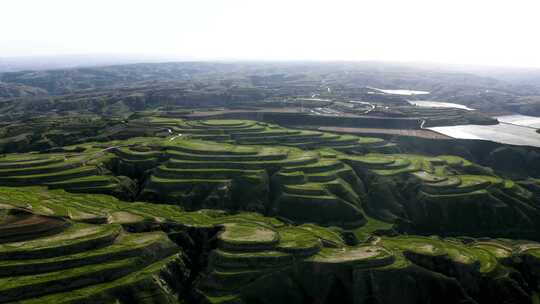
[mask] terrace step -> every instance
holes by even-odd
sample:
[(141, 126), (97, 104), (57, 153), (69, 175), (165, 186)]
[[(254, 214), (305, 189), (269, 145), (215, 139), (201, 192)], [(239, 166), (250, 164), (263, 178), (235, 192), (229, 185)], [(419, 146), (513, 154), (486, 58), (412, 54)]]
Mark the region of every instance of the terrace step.
[(56, 163), (51, 165), (20, 168), (8, 169), (0, 169), (0, 176), (22, 176), (42, 174), (48, 174), (55, 173), (68, 170), (74, 168), (78, 167), (82, 164), (78, 163), (71, 163), (64, 162), (60, 163)]
[(131, 160), (144, 160), (158, 158), (163, 154), (159, 151), (155, 151), (143, 152), (134, 151), (128, 148), (118, 148), (113, 150), (113, 152), (120, 157), (124, 159)]
[(394, 255), (385, 248), (378, 246), (359, 246), (342, 249), (337, 249), (327, 248), (308, 260), (313, 263), (330, 264), (353, 265), (369, 267), (379, 267), (392, 264), (396, 260)]
[(346, 245), (343, 239), (338, 233), (328, 229), (312, 224), (305, 224), (295, 227), (306, 230), (310, 232), (319, 238), (322, 242), (325, 247), (330, 247), (335, 248), (340, 247)]
[(235, 169), (252, 170), (274, 168), (278, 168), (286, 166), (300, 166), (315, 163), (319, 160), (314, 156), (309, 155), (296, 158), (288, 158), (284, 160), (262, 161), (201, 161), (181, 160), (171, 159), (166, 164), (167, 167), (172, 168), (201, 169), (207, 168), (226, 169)]
[(455, 176), (449, 176), (447, 180), (436, 183), (428, 183), (424, 184), (422, 188), (426, 193), (435, 194), (458, 194), (471, 193), (476, 191), (485, 189), (489, 186), (494, 185), (503, 185), (503, 181), (501, 179), (487, 176), (459, 175)]
[(343, 161), (354, 167), (369, 169), (383, 169), (387, 166), (395, 162), (394, 158), (386, 156), (375, 156), (368, 155), (364, 156), (355, 156), (344, 158)]
[[(178, 255), (164, 250), (153, 254), (145, 254), (141, 256), (113, 261), (96, 265), (89, 265), (65, 270), (34, 275), (8, 278), (10, 284), (4, 284), (0, 289), (0, 302), (29, 299), (21, 303), (79, 303), (91, 300), (102, 303), (111, 301), (117, 295), (114, 291), (123, 288), (131, 291), (130, 298), (138, 297), (142, 300), (150, 294), (158, 297), (168, 294), (163, 289), (162, 283), (154, 281), (153, 276), (159, 274), (162, 270), (169, 271), (172, 264), (181, 265)], [(157, 290), (162, 290), (160, 295), (156, 295)], [(136, 294), (134, 290), (138, 292), (140, 289), (142, 294)]]
[(243, 125), (252, 125), (255, 123), (249, 123), (245, 121), (239, 120), (221, 120), (217, 119), (219, 120), (212, 120), (200, 121), (199, 123), (203, 125), (214, 127), (214, 126), (221, 127), (235, 127)]
[(150, 189), (169, 191), (185, 190), (190, 189), (196, 186), (212, 187), (225, 186), (231, 183), (231, 179), (165, 179), (154, 176), (151, 176), (150, 180), (146, 187)]
[(47, 159), (37, 159), (29, 161), (0, 161), (0, 169), (2, 170), (15, 169), (20, 169), (34, 167), (40, 167), (47, 166), (64, 162), (64, 160), (60, 158), (55, 159), (49, 158), (45, 158)]
[(446, 180), (434, 183), (426, 183), (422, 185), (422, 189), (426, 192), (434, 194), (447, 192), (457, 187), (461, 184), (461, 180), (459, 177), (453, 176), (449, 176)]
[(106, 185), (96, 186), (77, 186), (73, 187), (67, 186), (68, 187), (63, 187), (64, 190), (75, 193), (101, 194), (114, 194), (118, 192), (119, 190), (119, 185), (116, 183), (110, 183)]
[(240, 161), (268, 161), (283, 160), (287, 158), (287, 155), (279, 153), (273, 154), (267, 154), (245, 155), (210, 155), (194, 154), (179, 152), (168, 150), (167, 152), (170, 158), (178, 160), (208, 161), (233, 161), (231, 162)]
[(386, 168), (393, 169), (401, 169), (409, 167), (412, 164), (410, 160), (406, 159), (398, 158), (396, 159), (395, 159), (393, 163), (387, 165)]
[(320, 146), (320, 143), (312, 141), (300, 141), (302, 142), (285, 143), (281, 143), (277, 142), (274, 144), (281, 144), (289, 147), (293, 147), (301, 149), (308, 149), (315, 148)]
[(342, 139), (344, 138), (340, 138), (338, 139), (321, 142), (321, 146), (327, 147), (342, 146), (357, 146), (359, 145), (358, 140), (358, 138), (348, 138)]
[(296, 135), (292, 135), (286, 136), (279, 140), (285, 143), (292, 143), (302, 141), (308, 141), (323, 142), (327, 139), (323, 136), (325, 134), (323, 133), (317, 132), (309, 133), (308, 133), (305, 131)]
[(383, 146), (384, 145), (388, 142), (387, 141), (381, 138), (365, 137), (359, 137), (358, 143), (365, 147)]
[(210, 258), (210, 265), (219, 269), (257, 269), (282, 267), (293, 263), (295, 258), (293, 255), (287, 253), (276, 251), (246, 252), (231, 252), (219, 249), (211, 251)]
[(286, 167), (281, 170), (284, 172), (288, 172), (301, 171), (307, 174), (316, 173), (320, 173), (328, 171), (334, 171), (343, 168), (344, 166), (342, 162), (334, 160), (323, 160), (316, 163), (303, 166)]
[(236, 135), (245, 134), (252, 134), (264, 132), (266, 129), (265, 127), (259, 126), (252, 126), (252, 127), (233, 129), (229, 129), (223, 130), (224, 132), (228, 134), (232, 137)]
[(51, 293), (65, 291), (71, 289), (78, 288), (117, 279), (139, 268), (137, 258), (128, 258), (128, 259), (113, 261), (96, 265), (88, 265), (70, 269), (47, 273), (5, 278), (5, 279), (0, 278), (0, 303), (13, 301), (17, 301), (29, 298), (41, 296)]
[(191, 138), (196, 139), (210, 141), (222, 141), (229, 140), (231, 136), (227, 135), (190, 135)]
[(329, 171), (327, 172), (323, 172), (310, 174), (306, 175), (307, 181), (310, 182), (314, 183), (329, 182), (337, 179), (338, 178), (337, 173), (336, 171)]
[(173, 128), (173, 129), (176, 133), (194, 135), (224, 135), (224, 134), (223, 130), (217, 129), (200, 129), (180, 128)]
[(206, 120), (204, 121), (191, 121), (186, 124), (190, 125), (191, 127), (198, 128), (208, 128), (213, 129), (211, 128), (227, 129), (231, 128), (233, 129), (243, 127), (250, 127), (254, 125), (255, 125), (255, 123), (250, 121), (232, 120)]
[(29, 213), (16, 209), (8, 209), (8, 214), (0, 224), (0, 244), (12, 242), (25, 241), (53, 234), (59, 233), (68, 227), (69, 223), (61, 219), (37, 215)]
[(4, 260), (11, 259), (29, 259), (55, 257), (59, 254), (68, 254), (81, 252), (89, 249), (108, 245), (114, 241), (121, 231), (121, 226), (117, 225), (111, 225), (101, 226), (82, 224), (75, 224), (61, 233), (51, 236), (28, 241), (0, 244), (0, 259)]
[(84, 177), (99, 174), (97, 168), (93, 167), (81, 167), (54, 173), (48, 174), (41, 174), (21, 176), (16, 176), (0, 177), (0, 183), (10, 186), (33, 185), (39, 185), (47, 183), (62, 181), (70, 179)]
[(370, 147), (370, 150), (372, 150), (379, 153), (393, 153), (398, 152), (398, 145), (394, 143), (385, 143), (385, 144), (380, 146), (376, 146)]
[(437, 176), (424, 171), (418, 171), (411, 174), (423, 182), (428, 183), (437, 183), (445, 181), (448, 179), (446, 176)]
[(256, 126), (247, 127), (233, 128), (217, 128), (219, 129), (213, 128), (177, 128), (175, 129), (178, 133), (195, 134), (223, 135), (230, 135), (244, 133), (246, 134), (251, 133), (255, 133), (264, 132), (267, 128)]
[(348, 153), (359, 152), (363, 152), (365, 148), (360, 145), (347, 145), (345, 146), (332, 146), (331, 148), (338, 151)]
[(90, 177), (85, 177), (72, 179), (65, 181), (49, 183), (45, 184), (51, 189), (61, 188), (66, 189), (66, 188), (89, 187), (99, 187), (111, 185), (112, 179), (110, 176), (88, 176)]
[(20, 158), (18, 157), (14, 158), (16, 159), (10, 158), (3, 158), (0, 160), (0, 164), (9, 163), (7, 164), (16, 163), (21, 163), (39, 161), (45, 160), (48, 158), (43, 157), (25, 156)]
[(148, 233), (133, 233), (120, 235), (114, 242), (108, 246), (93, 250), (67, 255), (61, 255), (50, 258), (23, 260), (12, 260), (0, 261), (0, 276), (16, 276), (36, 274), (62, 270), (94, 264), (140, 256), (152, 254), (163, 251), (171, 253), (175, 253), (178, 249), (176, 245), (172, 243), (164, 233), (160, 232), (150, 232)]
[(264, 138), (259, 141), (250, 141), (238, 140), (234, 141), (235, 144), (246, 145), (261, 145), (268, 146), (285, 145), (277, 139), (270, 139)]
[(340, 198), (354, 205), (360, 205), (360, 197), (351, 186), (351, 185), (341, 178), (335, 180), (330, 182), (324, 183), (324, 186), (330, 194)]
[(324, 184), (318, 183), (304, 183), (306, 184), (292, 185), (284, 185), (284, 189), (282, 190), (286, 193), (291, 194), (301, 195), (314, 196), (327, 196), (331, 194), (328, 191), (324, 186)]
[(293, 135), (298, 134), (301, 132), (299, 131), (294, 131), (286, 130), (284, 131), (270, 131), (255, 133), (256, 132), (240, 133), (235, 133), (231, 134), (231, 138), (236, 140), (255, 141), (266, 138), (273, 139), (281, 138), (285, 136)]
[(159, 166), (155, 171), (153, 175), (160, 178), (177, 179), (228, 179), (244, 175), (261, 175), (266, 172), (263, 170), (249, 170), (227, 169), (216, 169), (212, 168), (204, 169), (178, 169), (170, 168), (163, 166)]
[(274, 175), (273, 178), (278, 181), (279, 181), (280, 184), (288, 185), (292, 185), (305, 184), (307, 181), (305, 174), (304, 175), (301, 171), (289, 172), (284, 172), (280, 171)]
[(165, 147), (169, 150), (173, 150), (182, 152), (190, 154), (194, 154), (217, 155), (229, 155), (233, 156), (252, 155), (257, 155), (258, 151), (255, 148), (251, 149), (244, 149), (243, 151), (239, 149), (235, 149), (227, 150), (223, 149), (218, 151), (214, 150), (205, 149), (203, 146), (199, 147), (190, 147), (175, 145), (169, 145)]
[(397, 158), (394, 163), (388, 165), (381, 169), (372, 169), (372, 173), (373, 172), (379, 175), (388, 176), (410, 173), (418, 172), (423, 170), (427, 170), (432, 171), (428, 168), (425, 168), (426, 162), (422, 161), (408, 159), (409, 165), (405, 167), (406, 162), (402, 162)]
[(271, 228), (256, 224), (247, 222), (239, 223), (231, 223), (224, 223), (224, 231), (221, 232), (218, 237), (218, 244), (219, 248), (230, 251), (255, 251), (270, 250), (274, 248), (280, 239), (278, 233)]
[(277, 250), (289, 253), (298, 256), (298, 255), (305, 256), (313, 255), (321, 250), (322, 246), (321, 240), (314, 234), (307, 230), (295, 227), (284, 227), (279, 229), (280, 241), (275, 250)]

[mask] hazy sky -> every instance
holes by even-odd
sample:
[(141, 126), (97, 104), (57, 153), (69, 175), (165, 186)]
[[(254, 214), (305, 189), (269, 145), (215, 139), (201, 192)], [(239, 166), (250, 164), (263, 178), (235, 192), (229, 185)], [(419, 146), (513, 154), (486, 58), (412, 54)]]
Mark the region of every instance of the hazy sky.
[(0, 56), (113, 53), (175, 56), (202, 59), (262, 59), (279, 60), (298, 59), (321, 60), (377, 60), (418, 61), (540, 67), (540, 0), (358, 0), (354, 1), (336, 0), (154, 0), (150, 1), (122, 0), (0, 0)]

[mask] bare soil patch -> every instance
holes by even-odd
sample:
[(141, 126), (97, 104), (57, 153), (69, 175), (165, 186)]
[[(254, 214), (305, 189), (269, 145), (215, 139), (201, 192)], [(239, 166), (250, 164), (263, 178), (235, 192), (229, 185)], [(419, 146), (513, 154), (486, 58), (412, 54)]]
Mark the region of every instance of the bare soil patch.
[(353, 134), (386, 134), (402, 136), (418, 137), (422, 138), (435, 139), (451, 139), (452, 137), (447, 136), (443, 134), (430, 130), (422, 129), (397, 129), (375, 128), (363, 128), (341, 127), (321, 127), (317, 130), (324, 131)]

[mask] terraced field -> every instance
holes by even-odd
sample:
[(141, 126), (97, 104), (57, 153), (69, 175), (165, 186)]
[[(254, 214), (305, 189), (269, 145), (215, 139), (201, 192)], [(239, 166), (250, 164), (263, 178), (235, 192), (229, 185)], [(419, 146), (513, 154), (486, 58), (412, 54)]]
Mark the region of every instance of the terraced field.
[[(316, 301), (320, 303), (429, 303), (529, 303), (540, 288), (540, 244), (526, 239), (539, 240), (540, 212), (536, 180), (516, 181), (497, 176), (494, 171), (457, 156), (403, 154), (395, 144), (381, 139), (284, 128), (276, 125), (247, 120), (187, 120), (165, 117), (141, 115), (127, 122), (134, 138), (83, 143), (52, 151), (0, 155), (0, 303), (308, 303)], [(152, 129), (151, 137), (145, 137), (144, 128)]]
[[(173, 135), (157, 149), (130, 147), (119, 151), (118, 155), (129, 162), (156, 164), (156, 159), (163, 159), (155, 169), (150, 170), (140, 198), (146, 200), (176, 202), (189, 209), (212, 208), (251, 210), (301, 223), (312, 222), (321, 225), (354, 229), (365, 224), (367, 215), (392, 223), (399, 222), (397, 229), (417, 233), (443, 233), (447, 235), (473, 234), (481, 235), (487, 230), (493, 235), (507, 236), (520, 235), (531, 237), (540, 226), (538, 210), (534, 207), (536, 199), (532, 193), (510, 180), (504, 180), (494, 175), (492, 171), (455, 156), (439, 156), (429, 157), (418, 155), (380, 153), (381, 147), (390, 144), (374, 138), (355, 138), (359, 147), (349, 151), (333, 145), (303, 149), (287, 146), (290, 131), (264, 124), (248, 121), (225, 120), (209, 121), (190, 121), (159, 119), (155, 122), (188, 134)], [(247, 132), (257, 134), (270, 133), (282, 138), (273, 143), (260, 142), (238, 145), (239, 138), (235, 133), (239, 130), (256, 130)], [(220, 142), (199, 139), (218, 132)], [(174, 124), (184, 126), (180, 130)], [(498, 224), (502, 218), (505, 225)]]
[(87, 151), (80, 153), (55, 153), (39, 154), (35, 153), (19, 154), (9, 154), (0, 158), (0, 184), (11, 186), (21, 186), (44, 185), (54, 188), (68, 189), (74, 192), (121, 194), (124, 190), (121, 184), (121, 180), (110, 174), (110, 172), (99, 163), (103, 160), (98, 148), (91, 148)]
[[(0, 245), (0, 277), (5, 277), (6, 282), (0, 290), (0, 303), (31, 298), (28, 303), (40, 303), (50, 301), (77, 303), (88, 301), (90, 297), (94, 299), (113, 299), (120, 290), (130, 290), (144, 281), (148, 284), (174, 263), (178, 267), (183, 266), (179, 247), (159, 231), (139, 233), (127, 232), (137, 230), (144, 226), (157, 226), (173, 235), (179, 233), (179, 227), (222, 227), (218, 237), (217, 249), (211, 252), (211, 267), (217, 269), (210, 276), (213, 282), (218, 274), (222, 281), (218, 284), (230, 284), (227, 272), (218, 271), (222, 266), (232, 271), (229, 275), (234, 275), (236, 267), (247, 268), (252, 265), (290, 266), (295, 260), (315, 255), (324, 248), (339, 248), (345, 245), (340, 233), (314, 225), (291, 226), (278, 220), (253, 213), (231, 215), (206, 211), (186, 212), (175, 206), (143, 203), (127, 203), (105, 195), (72, 194), (59, 190), (49, 190), (40, 187), (0, 188), (2, 212), (0, 231), (18, 228), (12, 235), (15, 239), (4, 239)], [(73, 208), (79, 204), (83, 212), (90, 213), (100, 210), (108, 220), (98, 225), (75, 219), (67, 219), (60, 207)], [(51, 229), (56, 229), (53, 234), (27, 222), (29, 218), (47, 218)], [(160, 296), (166, 286), (157, 286), (157, 281), (148, 287), (159, 288), (154, 296)], [(34, 292), (20, 292), (33, 287)], [(24, 235), (25, 242), (18, 241)]]
[[(362, 190), (360, 182), (350, 167), (338, 161), (326, 158), (319, 152), (304, 151), (288, 147), (243, 146), (205, 141), (178, 139), (165, 143), (162, 156), (166, 161), (152, 171), (141, 194), (140, 198), (180, 203), (187, 208), (218, 207), (229, 209), (244, 209), (279, 215), (297, 221), (313, 221), (325, 225), (340, 224), (357, 226), (362, 224), (362, 214), (359, 208), (360, 201), (357, 192)], [(321, 213), (322, 209), (330, 211), (323, 217), (312, 215)]]
[[(0, 187), (1, 218), (0, 231), (11, 231), (11, 238), (0, 241), (0, 302), (43, 303), (97, 303), (114, 302), (129, 303), (149, 301), (177, 303), (189, 287), (198, 290), (195, 297), (211, 303), (245, 301), (257, 294), (264, 294), (269, 301), (277, 301), (286, 297), (312, 297), (329, 301), (342, 285), (361, 286), (369, 281), (378, 286), (382, 299), (389, 287), (388, 276), (397, 284), (400, 276), (414, 273), (420, 267), (434, 272), (425, 280), (438, 280), (438, 276), (452, 277), (463, 283), (468, 293), (479, 299), (489, 296), (486, 292), (475, 290), (500, 284), (509, 290), (518, 288), (508, 275), (513, 271), (507, 267), (537, 267), (540, 257), (540, 244), (532, 242), (501, 240), (447, 239), (415, 236), (377, 237), (359, 245), (348, 245), (346, 230), (330, 229), (311, 224), (293, 225), (254, 213), (230, 214), (207, 210), (187, 212), (176, 206), (159, 204), (124, 202), (107, 195), (73, 194), (60, 190), (48, 190), (42, 187)], [(200, 229), (217, 232), (217, 243), (209, 252), (209, 261), (197, 284), (189, 281), (191, 260), (179, 235), (193, 238)], [(77, 203), (85, 213), (99, 210), (108, 217), (106, 222), (98, 224), (67, 218), (59, 206), (74, 207)], [(269, 286), (277, 292), (285, 287), (293, 294), (270, 293)], [(42, 229), (36, 222), (48, 222), (47, 229)], [(412, 286), (404, 286), (405, 290), (412, 294)], [(437, 288), (450, 288), (449, 282)], [(360, 290), (355, 296), (368, 296)], [(451, 299), (460, 299), (458, 293)], [(352, 271), (354, 276), (346, 276)]]
[(400, 154), (366, 154), (361, 156), (342, 156), (342, 160), (355, 169), (358, 175), (370, 188), (368, 203), (365, 207), (371, 215), (391, 221), (397, 218), (406, 219), (408, 223), (403, 223), (402, 229), (419, 233), (433, 233), (445, 235), (481, 235), (487, 233), (491, 235), (512, 236), (515, 231), (519, 230), (522, 237), (534, 237), (539, 226), (537, 205), (538, 197), (513, 181), (499, 178), (488, 168), (479, 166), (459, 157), (444, 155), (434, 157)]
[(490, 170), (454, 156), (427, 157), (419, 155), (391, 154), (397, 150), (394, 144), (375, 138), (336, 135), (320, 132), (287, 129), (274, 125), (252, 121), (236, 120), (191, 121), (173, 118), (144, 117), (133, 121), (133, 125), (169, 130), (164, 138), (137, 138), (97, 144), (85, 144), (66, 149), (82, 151), (78, 153), (51, 153), (7, 155), (0, 160), (1, 183), (9, 186), (45, 185), (52, 189), (59, 188), (74, 192), (112, 194), (124, 198), (178, 204), (189, 211), (204, 208), (254, 211), (297, 223), (308, 223), (354, 229), (365, 225), (369, 216), (392, 223), (397, 223), (397, 230), (418, 233), (443, 233), (447, 235), (471, 234), (481, 235), (487, 230), (491, 235), (532, 237), (540, 224), (540, 212), (535, 206), (536, 196), (515, 182), (497, 177)]
[[(0, 222), (0, 229), (4, 231), (9, 229), (11, 233), (10, 238), (3, 238), (0, 244), (0, 302), (22, 301), (24, 303), (72, 303), (114, 301), (114, 289), (125, 289), (138, 284), (149, 284), (154, 288), (162, 288), (160, 282), (152, 278), (168, 268), (174, 261), (180, 261), (179, 249), (163, 232), (128, 233), (118, 224), (106, 224), (98, 225), (66, 220), (56, 215), (52, 216), (36, 215), (28, 216), (30, 211), (5, 204), (1, 210), (9, 215)], [(47, 230), (42, 229), (42, 225), (36, 225), (36, 219), (47, 219)], [(165, 290), (156, 289), (155, 296), (170, 297)], [(140, 298), (145, 294), (142, 288), (133, 298)], [(48, 209), (47, 204), (41, 206)]]
[(159, 147), (133, 146), (119, 148), (115, 152), (120, 159), (121, 166), (147, 170), (154, 166), (144, 184), (139, 199), (157, 201), (176, 202), (189, 209), (216, 208), (252, 210), (272, 215), (277, 215), (295, 221), (350, 227), (361, 226), (365, 220), (360, 206), (363, 187), (361, 182), (349, 166), (335, 159), (335, 151), (347, 151), (356, 153), (369, 150), (391, 149), (392, 145), (380, 139), (351, 136), (341, 136), (318, 132), (291, 130), (272, 125), (248, 121), (223, 120), (194, 122), (172, 119), (151, 119), (148, 124), (159, 124), (178, 133), (163, 141)]
[(168, 118), (148, 117), (134, 123), (139, 123), (143, 126), (161, 127), (172, 130), (174, 133), (194, 139), (208, 140), (246, 145), (271, 145), (288, 146), (306, 149), (318, 149), (328, 147), (339, 151), (350, 152), (363, 152), (367, 150), (374, 151), (390, 151), (395, 148), (395, 145), (378, 138), (371, 138), (348, 135), (339, 135), (323, 132), (292, 129), (284, 128), (278, 125), (254, 121), (244, 120), (187, 120)]

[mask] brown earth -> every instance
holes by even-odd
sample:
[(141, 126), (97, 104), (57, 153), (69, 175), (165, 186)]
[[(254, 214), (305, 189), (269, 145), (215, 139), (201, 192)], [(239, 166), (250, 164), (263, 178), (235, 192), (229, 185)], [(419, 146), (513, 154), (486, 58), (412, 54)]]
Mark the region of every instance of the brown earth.
[(341, 127), (321, 127), (317, 130), (324, 131), (354, 134), (386, 134), (404, 136), (418, 137), (432, 139), (453, 139), (450, 137), (434, 131), (422, 129), (396, 129), (374, 128), (363, 128)]

